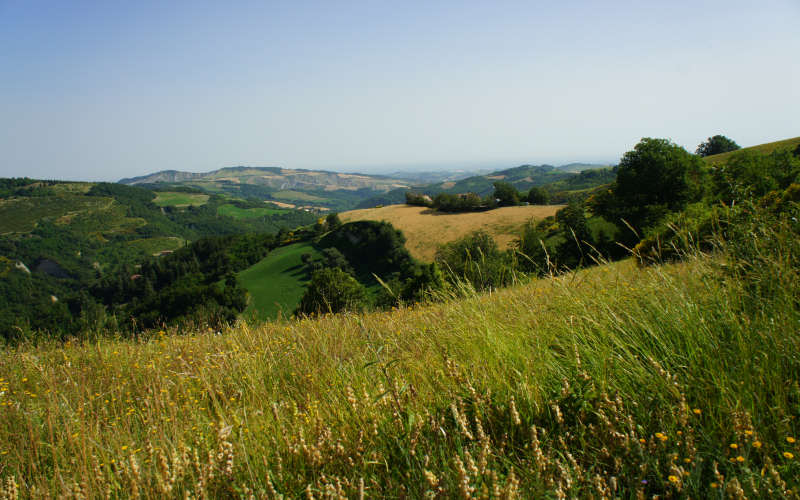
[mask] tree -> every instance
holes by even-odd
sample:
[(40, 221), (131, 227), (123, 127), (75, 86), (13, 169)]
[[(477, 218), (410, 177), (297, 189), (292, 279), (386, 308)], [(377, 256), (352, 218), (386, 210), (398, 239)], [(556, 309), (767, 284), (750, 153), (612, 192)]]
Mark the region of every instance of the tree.
[(707, 171), (703, 161), (667, 139), (643, 138), (634, 148), (623, 155), (618, 168), (616, 181), (607, 192), (598, 194), (594, 199), (591, 207), (594, 213), (616, 223), (623, 219), (638, 230), (654, 225), (668, 212), (681, 210), (688, 202), (699, 201), (703, 196), (707, 187)]
[(549, 258), (549, 254), (554, 252), (546, 244), (547, 236), (546, 232), (540, 229), (534, 220), (530, 220), (525, 225), (520, 232), (518, 239), (514, 243), (518, 256), (517, 260), (519, 268), (527, 272), (534, 272), (541, 275), (548, 271)]
[(507, 182), (498, 181), (494, 183), (494, 192), (493, 196), (499, 206), (514, 206), (519, 204), (519, 194), (514, 186)]
[(476, 290), (483, 290), (507, 285), (512, 280), (511, 265), (508, 258), (508, 254), (499, 250), (496, 242), (490, 234), (483, 230), (479, 230), (469, 234), (458, 240), (441, 245), (435, 254), (435, 261), (448, 275), (452, 281), (465, 280), (470, 283)]
[(310, 283), (297, 308), (296, 313), (309, 315), (361, 310), (366, 306), (366, 291), (363, 285), (350, 275), (338, 268), (324, 268), (314, 272)]
[(353, 273), (350, 264), (344, 255), (336, 247), (330, 247), (322, 250), (322, 256), (325, 263), (325, 267), (333, 268), (337, 268), (351, 274)]
[(342, 222), (339, 217), (337, 213), (333, 213), (326, 216), (326, 225), (328, 230), (331, 231), (336, 229), (342, 226)]
[(578, 267), (584, 263), (586, 254), (590, 251), (590, 247), (592, 240), (588, 227), (585, 215), (585, 209), (583, 204), (576, 201), (571, 201), (568, 205), (556, 213), (556, 220), (563, 231), (566, 238), (564, 242), (559, 245), (557, 249), (557, 254), (560, 265), (572, 268)]
[(719, 154), (740, 149), (740, 146), (732, 140), (722, 135), (715, 135), (715, 136), (708, 138), (707, 141), (702, 143), (697, 147), (696, 154), (703, 157)]
[(535, 186), (530, 189), (527, 196), (527, 200), (530, 204), (535, 205), (546, 205), (549, 201), (549, 193), (544, 188)]

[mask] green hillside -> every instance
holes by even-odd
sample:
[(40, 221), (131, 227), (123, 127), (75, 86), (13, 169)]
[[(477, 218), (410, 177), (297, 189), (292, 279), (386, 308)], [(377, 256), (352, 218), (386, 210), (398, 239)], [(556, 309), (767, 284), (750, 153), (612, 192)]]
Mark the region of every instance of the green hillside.
[(164, 191), (178, 187), (195, 189), (210, 194), (223, 194), (234, 198), (267, 200), (280, 200), (322, 211), (333, 210), (346, 210), (353, 207), (363, 200), (396, 188), (407, 188), (409, 184), (407, 180), (397, 179), (386, 176), (298, 169), (287, 169), (275, 167), (228, 167), (205, 173), (194, 173), (174, 171), (164, 171), (144, 176), (120, 180), (121, 184), (146, 186)]
[[(91, 325), (107, 328), (133, 327), (141, 318), (131, 319), (131, 313), (153, 315), (147, 321), (159, 321), (158, 315), (170, 308), (184, 310), (191, 308), (190, 298), (201, 302), (214, 296), (223, 302), (235, 303), (233, 292), (228, 296), (216, 295), (193, 271), (212, 277), (215, 264), (235, 266), (252, 258), (259, 259), (268, 251), (257, 240), (227, 241), (232, 250), (207, 251), (214, 246), (206, 244), (184, 256), (165, 256), (194, 242), (237, 235), (272, 233), (316, 222), (316, 216), (305, 211), (267, 208), (262, 204), (230, 199), (222, 196), (185, 192), (160, 192), (136, 186), (102, 183), (73, 183), (24, 179), (0, 179), (0, 257), (14, 264), (0, 284), (0, 339), (40, 333), (56, 336), (79, 332)], [(143, 307), (143, 303), (156, 297), (172, 300)], [(157, 262), (151, 274), (139, 279), (153, 262)], [(203, 314), (218, 314), (207, 308)], [(175, 265), (166, 265), (175, 257)]]
[(762, 153), (770, 153), (779, 150), (794, 150), (800, 146), (800, 137), (795, 137), (795, 138), (772, 142), (749, 147), (738, 150), (705, 157), (705, 161), (715, 165), (723, 163), (738, 151), (750, 151)]
[(273, 251), (265, 258), (256, 264), (238, 274), (241, 284), (249, 292), (249, 301), (248, 306), (244, 313), (244, 317), (262, 320), (274, 319), (281, 315), (285, 317), (291, 316), (300, 301), (310, 277), (305, 266), (301, 260), (301, 255), (308, 253), (315, 257), (319, 257), (319, 252), (308, 242), (304, 242), (281, 247)]

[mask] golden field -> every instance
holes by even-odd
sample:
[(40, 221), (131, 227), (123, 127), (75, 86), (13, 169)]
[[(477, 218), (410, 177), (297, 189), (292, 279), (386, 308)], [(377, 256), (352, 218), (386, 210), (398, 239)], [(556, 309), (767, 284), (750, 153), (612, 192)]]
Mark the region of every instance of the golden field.
[(538, 220), (555, 214), (563, 205), (526, 206), (504, 207), (483, 212), (449, 213), (437, 212), (428, 208), (401, 204), (376, 208), (355, 210), (341, 213), (340, 218), (345, 222), (364, 220), (386, 221), (402, 231), (407, 240), (406, 246), (413, 257), (428, 262), (432, 261), (438, 245), (455, 240), (473, 231), (483, 229), (493, 236), (501, 249), (508, 248), (525, 222), (533, 218)]

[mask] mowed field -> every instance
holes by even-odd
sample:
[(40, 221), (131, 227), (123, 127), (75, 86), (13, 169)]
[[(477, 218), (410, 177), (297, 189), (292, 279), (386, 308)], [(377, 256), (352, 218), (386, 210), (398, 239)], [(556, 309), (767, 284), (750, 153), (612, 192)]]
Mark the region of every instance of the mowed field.
[(345, 222), (364, 220), (386, 221), (402, 231), (407, 240), (406, 247), (415, 258), (428, 262), (432, 261), (438, 246), (457, 239), (475, 230), (483, 229), (493, 236), (501, 248), (507, 248), (516, 237), (518, 232), (525, 222), (533, 218), (538, 220), (555, 214), (564, 205), (527, 206), (505, 207), (482, 212), (456, 213), (440, 213), (424, 207), (411, 206), (404, 205), (392, 205), (376, 208), (355, 210), (341, 213), (340, 218)]
[(253, 317), (260, 320), (277, 319), (279, 312), (285, 316), (290, 316), (296, 307), (305, 291), (306, 285), (310, 277), (306, 274), (306, 270), (301, 260), (301, 254), (308, 253), (317, 258), (318, 252), (308, 243), (297, 243), (276, 249), (258, 263), (239, 273), (239, 278), (243, 286), (250, 293), (250, 301), (243, 315), (247, 318)]

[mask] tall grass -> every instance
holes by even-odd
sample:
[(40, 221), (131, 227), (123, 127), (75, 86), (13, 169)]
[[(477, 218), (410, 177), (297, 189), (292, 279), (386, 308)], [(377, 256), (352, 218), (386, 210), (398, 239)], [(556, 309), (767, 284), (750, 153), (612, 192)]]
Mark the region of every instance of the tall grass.
[(743, 226), (734, 243), (719, 241), (715, 256), (696, 254), (680, 263), (642, 268), (625, 261), (483, 294), (463, 292), (458, 300), (379, 313), (328, 316), (289, 323), (242, 324), (223, 332), (169, 331), (134, 340), (101, 339), (95, 342), (8, 347), (0, 355), (0, 474), (5, 484), (1, 497), (150, 498), (176, 497), (315, 498), (555, 498), (796, 497), (800, 482), (800, 428), (796, 418), (800, 410), (800, 314), (797, 269), (798, 243), (791, 227)]

